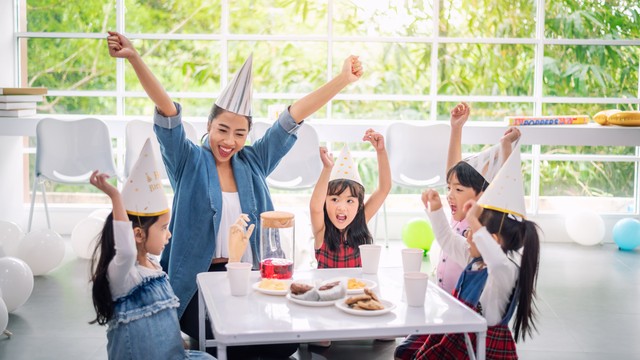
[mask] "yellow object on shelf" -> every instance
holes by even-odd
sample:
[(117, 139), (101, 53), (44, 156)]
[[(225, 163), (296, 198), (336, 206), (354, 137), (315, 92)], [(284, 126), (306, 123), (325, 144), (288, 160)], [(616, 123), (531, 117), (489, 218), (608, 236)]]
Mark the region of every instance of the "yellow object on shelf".
[(607, 120), (609, 124), (624, 126), (640, 126), (640, 111), (620, 111), (608, 116)]
[(517, 126), (540, 125), (571, 125), (588, 124), (590, 120), (588, 115), (554, 115), (550, 116), (509, 116), (505, 117), (505, 121), (507, 121), (509, 126)]
[(594, 121), (602, 125), (609, 125), (608, 118), (612, 115), (621, 111), (617, 109), (611, 109), (609, 110), (604, 110), (597, 113), (593, 116)]

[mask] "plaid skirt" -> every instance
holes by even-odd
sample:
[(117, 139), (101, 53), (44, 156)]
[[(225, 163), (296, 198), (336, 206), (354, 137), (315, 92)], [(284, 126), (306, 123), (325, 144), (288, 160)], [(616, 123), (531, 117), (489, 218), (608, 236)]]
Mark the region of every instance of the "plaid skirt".
[[(417, 360), (430, 359), (445, 359), (456, 360), (469, 359), (467, 352), (467, 348), (464, 339), (464, 334), (438, 334), (434, 335), (429, 335), (421, 347), (415, 354), (413, 358)], [(487, 331), (486, 348), (486, 359), (494, 359), (498, 360), (509, 359), (518, 359), (515, 342), (507, 325), (497, 325), (495, 326), (490, 326)], [(470, 333), (469, 335), (475, 351), (476, 337), (474, 333)]]

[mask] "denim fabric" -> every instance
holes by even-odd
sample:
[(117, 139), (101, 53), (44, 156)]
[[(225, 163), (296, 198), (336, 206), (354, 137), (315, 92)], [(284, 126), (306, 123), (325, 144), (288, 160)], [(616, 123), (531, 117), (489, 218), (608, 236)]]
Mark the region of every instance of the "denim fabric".
[(214, 359), (209, 354), (198, 352), (188, 353), (183, 347), (177, 314), (178, 300), (171, 288), (166, 273), (159, 276), (146, 278), (128, 294), (116, 300), (114, 316), (108, 324), (107, 337), (108, 341), (107, 348), (109, 359), (125, 360), (130, 359), (185, 359), (189, 358), (202, 359)]
[[(159, 141), (163, 160), (174, 191), (170, 229), (172, 237), (162, 253), (161, 264), (164, 270), (168, 273), (172, 287), (181, 302), (177, 313), (181, 317), (186, 307), (196, 292), (196, 275), (200, 272), (207, 272), (215, 250), (215, 239), (220, 226), (222, 203), (222, 197), (216, 164), (207, 138), (202, 146), (196, 145), (186, 138), (181, 119), (181, 106), (177, 103), (178, 115), (171, 117), (165, 117), (156, 112), (154, 119), (154, 130)], [(255, 269), (259, 268), (260, 250), (259, 242), (260, 226), (259, 216), (263, 211), (274, 210), (266, 179), (297, 140), (296, 132), (299, 126), (293, 119), (287, 110), (283, 112), (277, 122), (267, 130), (263, 137), (250, 146), (246, 146), (232, 157), (231, 162), (239, 195), (242, 212), (248, 215), (251, 223), (257, 225), (250, 240)]]

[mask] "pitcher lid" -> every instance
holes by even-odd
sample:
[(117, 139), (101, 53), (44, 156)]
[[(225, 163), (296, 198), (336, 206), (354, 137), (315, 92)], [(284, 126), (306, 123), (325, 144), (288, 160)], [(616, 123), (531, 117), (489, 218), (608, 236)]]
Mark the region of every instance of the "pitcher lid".
[(267, 211), (260, 214), (263, 227), (276, 228), (286, 228), (293, 227), (294, 221), (294, 214), (292, 213), (281, 211)]

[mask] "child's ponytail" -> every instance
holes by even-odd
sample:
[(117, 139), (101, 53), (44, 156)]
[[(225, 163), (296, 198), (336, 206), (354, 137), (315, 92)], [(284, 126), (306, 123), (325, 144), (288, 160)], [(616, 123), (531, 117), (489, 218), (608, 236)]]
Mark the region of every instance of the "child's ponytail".
[(106, 219), (99, 239), (94, 250), (91, 262), (91, 268), (92, 272), (91, 279), (93, 283), (92, 292), (93, 303), (96, 314), (96, 318), (89, 323), (91, 324), (97, 323), (104, 326), (111, 318), (113, 314), (113, 302), (108, 279), (108, 266), (115, 255), (115, 245), (113, 227), (113, 213), (110, 213)]
[(522, 240), (523, 250), (518, 282), (520, 290), (514, 325), (514, 334), (515, 340), (521, 339), (524, 341), (527, 335), (531, 337), (533, 332), (536, 328), (534, 321), (536, 314), (535, 308), (536, 286), (539, 263), (540, 244), (537, 225), (533, 222), (527, 220), (523, 220), (520, 234)]

